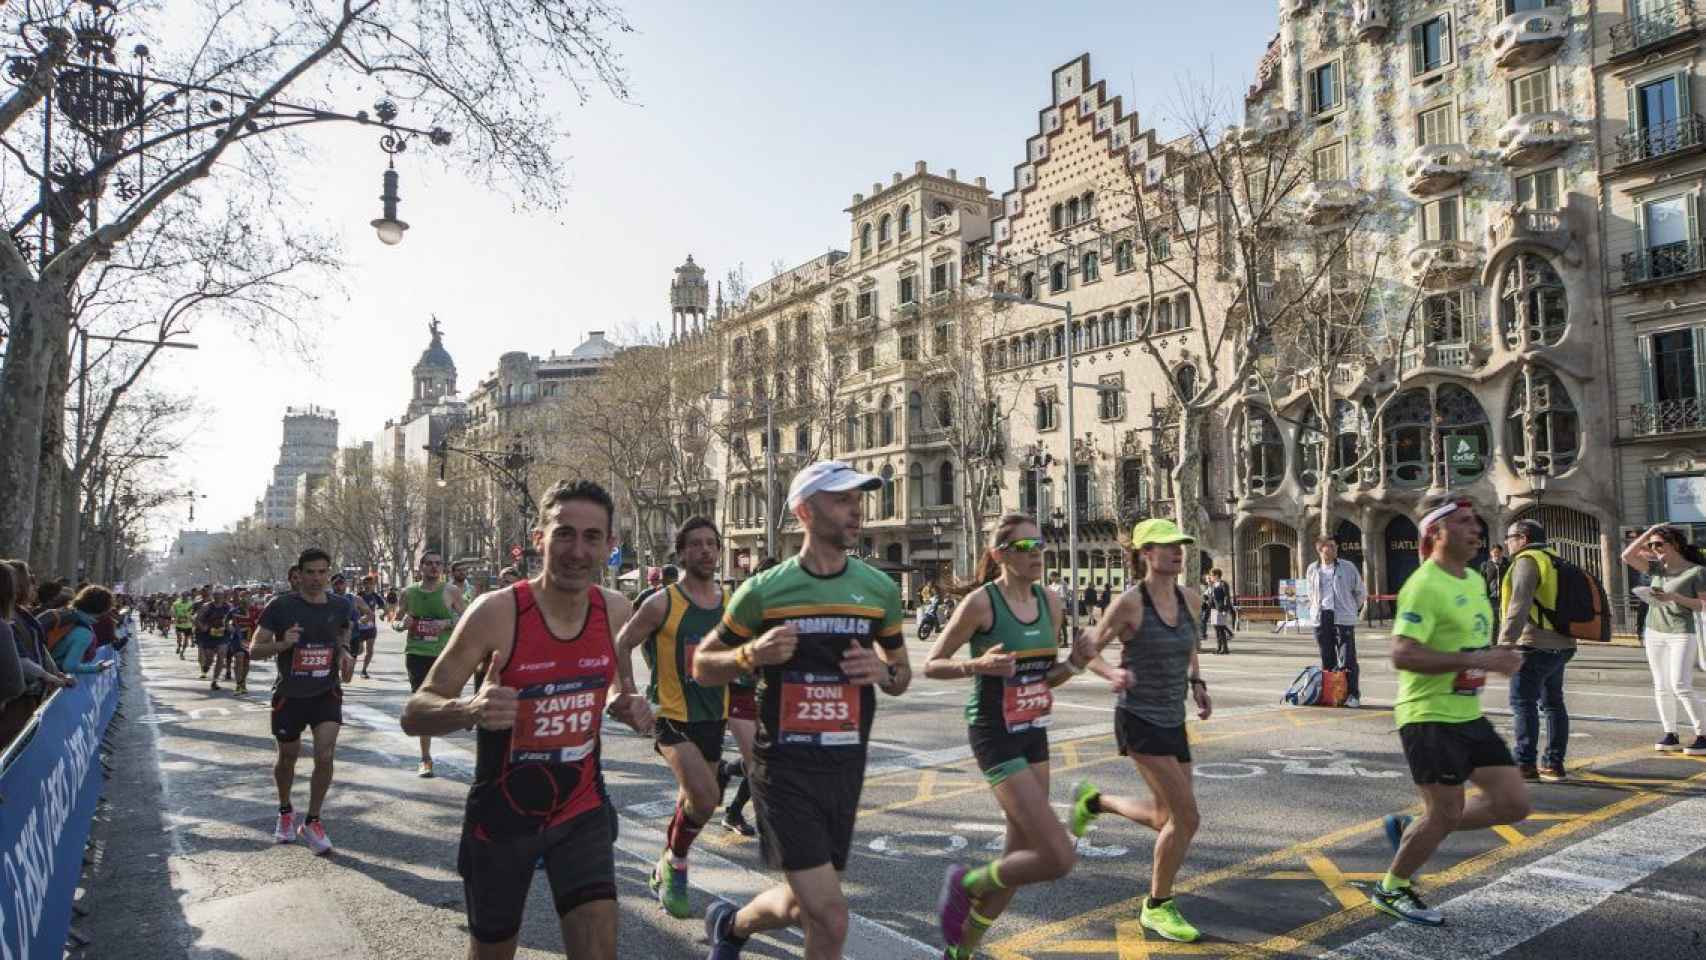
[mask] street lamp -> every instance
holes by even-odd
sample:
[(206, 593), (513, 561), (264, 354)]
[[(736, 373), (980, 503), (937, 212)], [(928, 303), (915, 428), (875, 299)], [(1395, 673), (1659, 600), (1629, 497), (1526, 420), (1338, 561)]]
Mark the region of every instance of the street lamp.
[[(776, 544), (775, 469), (774, 405), (768, 398), (762, 401), (765, 419), (764, 445), (766, 456), (766, 489), (763, 544)], [(744, 399), (733, 399), (718, 386), (705, 396), (708, 401), (723, 401), (732, 402), (736, 408), (751, 407), (752, 403)]]
[(932, 580), (939, 585), (942, 563), (940, 553), (941, 545), (940, 541), (943, 530), (943, 526), (940, 520), (931, 520), (930, 527), (933, 537), (934, 566), (935, 570)]

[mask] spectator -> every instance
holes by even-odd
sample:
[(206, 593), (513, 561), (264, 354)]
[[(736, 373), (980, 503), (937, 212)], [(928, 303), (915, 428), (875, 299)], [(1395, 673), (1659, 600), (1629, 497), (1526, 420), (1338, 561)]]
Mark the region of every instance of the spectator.
[(1499, 544), (1492, 544), (1489, 549), (1489, 558), (1482, 566), (1480, 571), (1486, 584), (1487, 593), (1496, 613), (1500, 607), (1499, 600), (1501, 595), (1503, 578), (1509, 567), (1509, 561), (1506, 557), (1503, 547)]
[(85, 662), (84, 655), (96, 641), (96, 624), (113, 609), (113, 594), (104, 587), (89, 585), (78, 592), (71, 605), (70, 615), (73, 621), (71, 628), (60, 640), (51, 652), (60, 669), (69, 674), (92, 674), (105, 669), (111, 661)]
[[(1630, 543), (1621, 556), (1625, 564), (1637, 570), (1650, 570), (1649, 607), (1642, 639), (1652, 677), (1656, 704), (1664, 736), (1654, 745), (1660, 752), (1683, 752), (1692, 756), (1706, 756), (1706, 708), (1691, 683), (1700, 640), (1696, 616), (1706, 605), (1706, 557), (1686, 536), (1682, 528), (1660, 524), (1654, 526)], [(1686, 747), (1678, 737), (1676, 706), (1679, 701), (1687, 713), (1696, 736)]]
[(1310, 564), (1306, 571), (1312, 617), (1323, 670), (1341, 670), (1347, 673), (1347, 708), (1360, 706), (1359, 670), (1355, 645), (1355, 626), (1367, 600), (1366, 587), (1355, 565), (1338, 557), (1336, 542), (1330, 536), (1322, 535), (1315, 540), (1319, 560)]
[(1089, 624), (1093, 626), (1096, 621), (1097, 606), (1099, 601), (1099, 593), (1094, 584), (1090, 584), (1085, 587), (1083, 598), (1083, 612)]
[(1212, 625), (1216, 634), (1216, 654), (1229, 654), (1229, 644), (1232, 634), (1232, 600), (1230, 588), (1222, 579), (1222, 571), (1217, 567), (1209, 571), (1203, 595), (1204, 620)]
[[(1576, 639), (1551, 629), (1542, 608), (1557, 606), (1558, 580), (1555, 563), (1559, 556), (1547, 547), (1544, 527), (1536, 520), (1524, 518), (1508, 525), (1504, 540), (1510, 552), (1509, 565), (1495, 610), (1500, 618), (1499, 644), (1516, 646), (1523, 654), (1522, 668), (1510, 677), (1509, 692), (1514, 731), (1514, 755), (1524, 780), (1544, 779), (1555, 782), (1565, 779), (1564, 764), (1571, 727), (1564, 695), (1565, 668), (1576, 652)], [(1539, 750), (1538, 711), (1546, 714), (1546, 750), (1541, 764)]]
[(507, 566), (500, 570), (499, 575), (500, 588), (507, 588), (523, 578), (515, 566)]
[(25, 692), (25, 682), (10, 622), (15, 602), (14, 576), (10, 565), (0, 564), (0, 707), (9, 704)]

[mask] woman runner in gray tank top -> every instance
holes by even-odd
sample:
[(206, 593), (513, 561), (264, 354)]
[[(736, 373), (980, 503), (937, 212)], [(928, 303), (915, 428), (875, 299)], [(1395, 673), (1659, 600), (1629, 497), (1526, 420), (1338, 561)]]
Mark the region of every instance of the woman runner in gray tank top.
[[(1212, 706), (1198, 667), (1196, 625), (1202, 607), (1199, 593), (1179, 587), (1185, 544), (1195, 543), (1170, 520), (1150, 518), (1135, 525), (1126, 560), (1140, 579), (1137, 586), (1124, 592), (1107, 615), (1091, 632), (1091, 645), (1097, 653), (1088, 667), (1109, 682), (1118, 695), (1114, 732), (1121, 753), (1130, 757), (1150, 792), (1149, 800), (1101, 794), (1094, 785), (1081, 781), (1073, 791), (1072, 832), (1080, 837), (1099, 813), (1110, 812), (1157, 831), (1150, 892), (1141, 909), (1140, 925), (1169, 940), (1194, 943), (1200, 932), (1184, 918), (1172, 896), (1172, 885), (1200, 821), (1194, 795), (1184, 702), (1188, 692), (1194, 699), (1199, 719), (1207, 720)], [(1119, 668), (1108, 665), (1099, 652), (1116, 639), (1122, 642)]]

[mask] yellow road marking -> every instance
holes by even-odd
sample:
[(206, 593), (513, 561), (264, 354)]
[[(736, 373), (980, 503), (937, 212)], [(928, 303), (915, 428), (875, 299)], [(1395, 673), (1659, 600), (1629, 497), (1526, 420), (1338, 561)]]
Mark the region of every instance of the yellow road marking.
[[(1288, 870), (1286, 871), (1275, 871), (1259, 876), (1263, 880), (1308, 881), (1317, 881), (1321, 879), (1319, 875), (1311, 870)], [(1376, 881), (1382, 879), (1385, 874), (1378, 872), (1341, 872), (1339, 876), (1348, 881)]]
[(1073, 769), (1081, 764), (1079, 753), (1080, 746), (1078, 741), (1067, 741), (1059, 745), (1064, 759), (1064, 767)]
[[(1383, 827), (1382, 817), (1351, 825), (1250, 859), (1176, 882), (1173, 888), (1175, 895), (1190, 893), (1220, 882), (1259, 875), (1276, 866), (1299, 862), (1305, 855), (1317, 853), (1336, 844), (1375, 832)], [(984, 945), (985, 951), (998, 960), (1022, 960), (1042, 945), (1063, 939), (1070, 932), (1095, 923), (1113, 921), (1133, 915), (1141, 908), (1141, 895), (1099, 907), (1073, 917), (1035, 926), (996, 943)], [(1273, 938), (1259, 945), (1223, 945), (1223, 949), (1243, 951), (1240, 955), (1293, 951), (1304, 945), (1303, 941), (1281, 942), (1283, 938)], [(1569, 768), (1580, 769), (1592, 764), (1614, 763), (1642, 756), (1651, 756), (1650, 748), (1637, 748), (1570, 762)], [(1578, 819), (1564, 822), (1535, 836), (1533, 843), (1557, 835), (1553, 831), (1566, 830), (1572, 832), (1588, 825)], [(1358, 919), (1372, 909), (1359, 907), (1345, 924)], [(1522, 848), (1507, 846), (1493, 852), (1514, 852)], [(1419, 807), (1413, 806), (1402, 812), (1419, 813)], [(1442, 875), (1430, 875), (1430, 881), (1438, 881)], [(1389, 716), (1389, 711), (1370, 715)], [(1352, 910), (1332, 916), (1346, 916)]]
[(1304, 862), (1314, 876), (1330, 890), (1343, 906), (1350, 907), (1364, 902), (1366, 898), (1362, 891), (1348, 884), (1344, 875), (1332, 861), (1322, 854), (1311, 854), (1304, 857)]
[(1521, 845), (1528, 839), (1519, 831), (1508, 825), (1496, 825), (1491, 828), (1494, 833), (1511, 845)]
[(917, 784), (915, 800), (921, 801), (931, 799), (939, 774), (937, 770), (931, 769), (925, 769), (921, 774)]

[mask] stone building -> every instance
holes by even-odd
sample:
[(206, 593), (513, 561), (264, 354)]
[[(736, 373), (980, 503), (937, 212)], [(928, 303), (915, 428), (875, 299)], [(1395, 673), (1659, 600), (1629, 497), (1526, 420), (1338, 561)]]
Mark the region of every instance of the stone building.
[(270, 526), (290, 526), (297, 523), (301, 508), (299, 480), (305, 476), (324, 478), (332, 469), (338, 450), (338, 421), (335, 412), (316, 406), (287, 408), (282, 419), (282, 438), (277, 462), (262, 507), (262, 519)]

